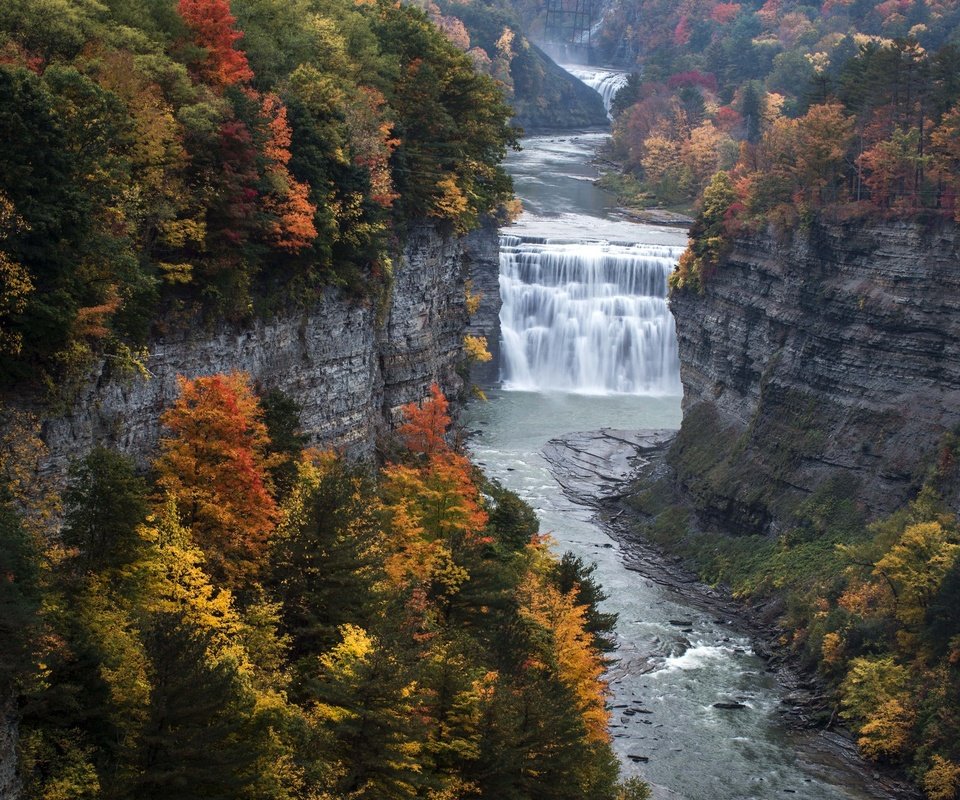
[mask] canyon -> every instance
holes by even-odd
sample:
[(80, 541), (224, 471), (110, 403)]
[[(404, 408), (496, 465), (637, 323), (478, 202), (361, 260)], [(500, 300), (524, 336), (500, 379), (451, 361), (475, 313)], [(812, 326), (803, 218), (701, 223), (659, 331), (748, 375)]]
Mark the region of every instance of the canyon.
[(955, 313), (960, 295), (960, 241), (955, 228), (928, 227), (918, 223), (877, 221), (869, 224), (821, 224), (780, 237), (771, 231), (737, 239), (728, 260), (707, 279), (704, 293), (674, 292), (670, 304), (676, 319), (684, 397), (684, 423), (668, 458), (703, 522), (733, 533), (776, 533), (790, 524), (791, 513), (803, 499), (830, 480), (861, 503), (870, 518), (890, 512), (912, 499), (936, 459), (944, 437), (960, 423), (960, 322)]

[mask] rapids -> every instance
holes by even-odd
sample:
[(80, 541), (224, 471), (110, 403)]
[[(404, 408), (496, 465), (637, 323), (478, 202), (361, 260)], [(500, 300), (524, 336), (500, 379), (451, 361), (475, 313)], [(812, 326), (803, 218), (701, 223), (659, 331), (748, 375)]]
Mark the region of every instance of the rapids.
[[(785, 692), (752, 649), (749, 636), (729, 621), (697, 609), (679, 594), (626, 567), (631, 551), (614, 543), (593, 520), (591, 511), (570, 501), (561, 491), (540, 451), (549, 440), (572, 431), (612, 427), (626, 429), (677, 428), (681, 419), (679, 370), (672, 318), (667, 307), (666, 279), (687, 239), (684, 230), (633, 224), (618, 218), (612, 198), (595, 187), (592, 160), (607, 134), (594, 132), (528, 138), (522, 152), (508, 156), (508, 166), (526, 211), (519, 221), (502, 232), (501, 290), (503, 302), (501, 384), (487, 388), (489, 403), (474, 402), (464, 414), (472, 456), (487, 474), (515, 491), (536, 509), (543, 532), (552, 532), (558, 551), (571, 550), (597, 565), (596, 577), (609, 595), (604, 609), (619, 613), (617, 663), (609, 669), (611, 735), (625, 775), (636, 774), (651, 782), (657, 799), (730, 800), (792, 796), (802, 800), (888, 800), (892, 795), (872, 783), (861, 764), (817, 733), (794, 731), (779, 712)], [(743, 703), (739, 710), (716, 709), (716, 702)], [(599, 85), (603, 77), (582, 75), (584, 80)]]

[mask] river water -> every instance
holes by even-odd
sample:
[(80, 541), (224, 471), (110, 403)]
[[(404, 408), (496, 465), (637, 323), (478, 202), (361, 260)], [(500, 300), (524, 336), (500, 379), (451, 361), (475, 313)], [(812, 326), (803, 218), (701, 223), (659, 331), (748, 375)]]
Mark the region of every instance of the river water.
[[(529, 137), (521, 153), (510, 155), (508, 165), (526, 210), (519, 222), (503, 232), (502, 276), (504, 346), (524, 352), (524, 367), (502, 363), (502, 384), (487, 388), (489, 402), (471, 404), (465, 416), (473, 456), (487, 474), (518, 493), (537, 510), (543, 531), (551, 532), (559, 550), (571, 550), (597, 565), (596, 576), (609, 596), (605, 609), (619, 614), (617, 662), (609, 672), (612, 737), (625, 775), (638, 774), (655, 786), (655, 797), (713, 800), (791, 796), (808, 800), (858, 800), (889, 796), (865, 785), (858, 771), (845, 765), (815, 734), (792, 731), (778, 711), (784, 693), (759, 657), (752, 653), (750, 639), (723, 620), (687, 605), (674, 593), (624, 566), (622, 550), (591, 519), (591, 511), (566, 499), (539, 452), (550, 439), (572, 431), (602, 428), (678, 428), (681, 418), (676, 349), (664, 300), (666, 272), (649, 260), (675, 259), (687, 239), (683, 230), (638, 225), (616, 218), (611, 197), (594, 187), (591, 160), (606, 133)], [(604, 358), (617, 353), (635, 361), (618, 378), (616, 365), (605, 365), (611, 381), (580, 369), (593, 356)], [(553, 259), (567, 259), (562, 269), (545, 266), (544, 248), (553, 250)], [(566, 332), (554, 349), (543, 346), (556, 328)], [(745, 709), (724, 710), (713, 707), (715, 702), (740, 702)], [(606, 333), (621, 340), (612, 350), (604, 350)], [(518, 272), (515, 255), (524, 246), (526, 265)], [(620, 269), (620, 277), (602, 277), (611, 264)], [(659, 347), (643, 349), (652, 336)], [(658, 362), (636, 365), (635, 357)]]

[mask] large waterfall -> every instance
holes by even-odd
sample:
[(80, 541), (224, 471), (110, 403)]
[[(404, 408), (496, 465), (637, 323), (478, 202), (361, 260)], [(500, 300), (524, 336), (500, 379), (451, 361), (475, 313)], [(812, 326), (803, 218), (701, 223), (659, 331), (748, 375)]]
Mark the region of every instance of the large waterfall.
[(628, 75), (624, 72), (571, 65), (564, 65), (564, 69), (592, 88), (600, 94), (609, 115), (613, 100), (617, 92), (627, 83)]
[(680, 394), (680, 385), (674, 320), (667, 307), (667, 278), (683, 248), (642, 244), (629, 245), (504, 234), (501, 238), (500, 266), (502, 373), (505, 389), (574, 392), (588, 394)]

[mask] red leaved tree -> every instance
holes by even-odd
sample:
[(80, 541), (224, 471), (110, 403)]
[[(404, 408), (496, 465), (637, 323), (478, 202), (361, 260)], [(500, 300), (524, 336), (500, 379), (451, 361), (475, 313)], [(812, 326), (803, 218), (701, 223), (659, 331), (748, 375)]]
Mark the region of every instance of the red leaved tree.
[(193, 35), (194, 43), (206, 51), (206, 56), (198, 66), (201, 77), (214, 86), (221, 89), (230, 85), (249, 81), (254, 77), (244, 52), (235, 47), (237, 41), (243, 37), (243, 33), (235, 29), (236, 18), (231, 14), (229, 0), (179, 0), (178, 11)]
[(269, 137), (264, 148), (264, 154), (268, 160), (266, 171), (271, 190), (263, 196), (263, 207), (274, 218), (268, 228), (268, 236), (272, 244), (281, 249), (296, 252), (308, 246), (318, 236), (314, 221), (317, 207), (309, 201), (310, 188), (307, 184), (296, 181), (289, 171), (288, 166), (291, 156), (290, 147), (292, 136), (288, 121), (286, 107), (278, 96), (269, 92), (262, 98), (261, 115), (265, 121)]

